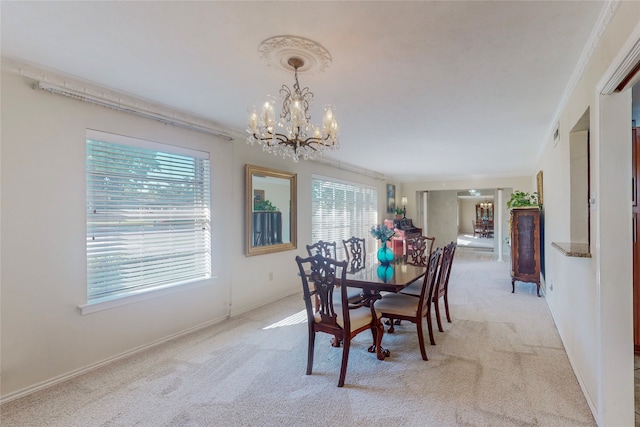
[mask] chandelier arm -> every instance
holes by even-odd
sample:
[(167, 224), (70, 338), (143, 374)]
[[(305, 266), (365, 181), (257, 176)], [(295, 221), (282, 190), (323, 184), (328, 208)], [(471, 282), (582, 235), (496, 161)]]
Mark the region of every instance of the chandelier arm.
[(299, 145), (308, 147), (316, 151), (320, 151), (315, 147), (311, 145), (313, 144), (317, 144), (322, 146), (323, 147), (329, 147), (333, 145), (334, 144), (329, 144), (327, 143), (328, 137), (324, 138), (309, 137), (303, 141), (301, 141)]
[(296, 140), (290, 140), (285, 134), (276, 133), (268, 137), (262, 137), (256, 134), (253, 134), (253, 137), (258, 140), (267, 143), (268, 146), (278, 146), (276, 145), (272, 145), (271, 142), (274, 138), (278, 140), (279, 144), (282, 144), (295, 147), (296, 145)]

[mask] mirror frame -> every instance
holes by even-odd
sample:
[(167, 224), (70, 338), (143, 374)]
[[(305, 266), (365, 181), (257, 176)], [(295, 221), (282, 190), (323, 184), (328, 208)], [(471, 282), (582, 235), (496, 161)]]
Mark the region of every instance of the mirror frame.
[[(252, 165), (246, 163), (245, 170), (245, 252), (246, 256), (251, 256), (290, 250), (297, 249), (297, 175), (293, 173)], [(254, 175), (258, 175), (284, 179), (289, 181), (290, 193), (289, 197), (290, 205), (290, 241), (285, 243), (275, 244), (263, 246), (253, 246), (253, 217), (252, 219), (254, 197), (253, 192), (253, 179)]]

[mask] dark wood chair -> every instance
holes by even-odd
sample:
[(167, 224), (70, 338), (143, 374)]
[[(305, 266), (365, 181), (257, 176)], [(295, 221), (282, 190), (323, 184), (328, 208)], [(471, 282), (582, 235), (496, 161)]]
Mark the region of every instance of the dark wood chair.
[[(409, 240), (415, 240), (415, 242), (408, 243), (407, 248), (408, 248), (405, 260), (407, 263), (426, 266), (433, 249), (435, 237), (420, 236)], [(422, 289), (422, 280), (419, 280), (412, 283), (403, 289), (401, 293), (419, 296)], [(398, 321), (396, 324), (400, 324)]]
[[(319, 254), (327, 258), (337, 259), (337, 246), (336, 242), (327, 242), (320, 240), (312, 245), (306, 245), (306, 249), (309, 256), (311, 256)], [(362, 300), (362, 293), (361, 289), (355, 288), (348, 288), (348, 293), (349, 301), (355, 303)], [(316, 308), (319, 304), (319, 302), (316, 298)], [(362, 265), (364, 268), (364, 260)], [(348, 254), (347, 257), (348, 260)]]
[[(330, 258), (337, 259), (337, 246), (336, 242), (327, 242), (320, 240), (312, 245), (306, 245), (306, 249), (309, 256), (312, 256), (318, 254), (322, 255), (324, 257)], [(317, 308), (319, 305), (319, 301), (317, 295), (315, 300)]]
[(390, 319), (388, 333), (394, 333), (394, 319), (411, 321), (416, 324), (419, 344), (423, 360), (428, 360), (425, 348), (423, 329), (423, 317), (427, 319), (428, 330), (431, 344), (435, 344), (431, 319), (431, 300), (436, 282), (438, 266), (443, 249), (438, 248), (430, 255), (427, 271), (422, 282), (422, 287), (420, 297), (398, 293), (393, 293), (385, 294), (380, 301), (375, 302), (376, 310), (382, 313), (381, 316)]
[(486, 224), (485, 231), (486, 237), (491, 238), (495, 237), (494, 236), (494, 224), (493, 220), (489, 220)]
[(426, 266), (433, 249), (435, 241), (435, 237), (419, 236), (408, 239), (406, 245), (405, 262), (416, 265)]
[(438, 328), (440, 332), (444, 332), (441, 321), (439, 306), (439, 299), (443, 297), (447, 322), (451, 323), (451, 320), (448, 303), (448, 286), (453, 260), (457, 246), (456, 242), (452, 242), (443, 249), (442, 259), (439, 271), (436, 288), (435, 287), (432, 299), (433, 300)]
[(349, 269), (352, 271), (356, 271), (364, 268), (366, 259), (366, 252), (365, 239), (353, 236), (347, 240), (342, 240), (346, 255), (346, 259), (349, 265)]
[(480, 221), (472, 221), (473, 228), (474, 232), (474, 238), (477, 237), (484, 237), (485, 235), (485, 229), (484, 224)]
[[(373, 345), (369, 348), (369, 352), (376, 352), (380, 347), (384, 329), (380, 321), (379, 313), (372, 302), (367, 306), (365, 301), (353, 305), (349, 303), (343, 304), (347, 299), (347, 286), (336, 286), (337, 282), (346, 280), (347, 261), (339, 261), (317, 254), (304, 259), (297, 255), (296, 260), (302, 282), (303, 293), (307, 315), (309, 337), (306, 375), (312, 374), (315, 338), (317, 332), (323, 332), (334, 336), (334, 346), (339, 346), (342, 341), (342, 359), (338, 387), (344, 386), (351, 340), (358, 334), (366, 330), (370, 330), (373, 338)], [(314, 310), (312, 300), (317, 296), (320, 303), (318, 309)], [(378, 351), (378, 358), (383, 361), (384, 355)]]
[(318, 254), (322, 255), (324, 257), (330, 258), (337, 259), (337, 247), (336, 242), (327, 242), (320, 240), (312, 245), (306, 245), (306, 249), (309, 256), (312, 256)]

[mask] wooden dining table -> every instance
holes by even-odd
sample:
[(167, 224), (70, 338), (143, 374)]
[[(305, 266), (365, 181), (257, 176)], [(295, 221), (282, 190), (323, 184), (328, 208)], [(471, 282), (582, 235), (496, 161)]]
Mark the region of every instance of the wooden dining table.
[[(428, 267), (411, 264), (404, 261), (403, 257), (399, 257), (394, 261), (385, 266), (376, 262), (365, 263), (361, 268), (348, 270), (346, 276), (346, 286), (363, 289), (362, 296), (375, 306), (375, 300), (382, 298), (380, 292), (392, 292), (397, 293), (415, 281), (423, 277), (426, 273)], [(390, 350), (382, 348), (378, 349), (372, 346), (367, 351), (377, 353), (379, 359), (383, 359), (390, 355)]]
[(377, 294), (382, 291), (393, 292), (397, 293), (410, 284), (424, 276), (426, 272), (426, 266), (420, 266), (407, 263), (401, 257), (387, 265), (383, 265), (378, 263), (368, 263), (360, 268), (347, 270), (346, 279), (346, 286), (360, 288), (370, 294)]

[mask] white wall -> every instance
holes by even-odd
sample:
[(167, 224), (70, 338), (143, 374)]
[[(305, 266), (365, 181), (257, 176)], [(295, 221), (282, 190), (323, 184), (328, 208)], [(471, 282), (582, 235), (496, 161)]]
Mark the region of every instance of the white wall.
[[(183, 130), (33, 89), (29, 80), (2, 73), (2, 180), (1, 203), (2, 301), (1, 312), (2, 354), (2, 392), (6, 394), (43, 382), (227, 315), (229, 270), (224, 267), (230, 257), (221, 243), (213, 247), (213, 275), (218, 277), (171, 295), (82, 316), (77, 306), (86, 303), (85, 131), (89, 128), (127, 135), (212, 152), (212, 200), (230, 200), (234, 190), (233, 186), (220, 185), (230, 173), (231, 165), (223, 159), (232, 156), (232, 145), (203, 134)], [(213, 241), (223, 242), (232, 238), (231, 231), (223, 227), (213, 227)], [(213, 224), (223, 224), (227, 215), (223, 210), (213, 207)]]
[(581, 243), (588, 243), (588, 179), (588, 154), (589, 140), (588, 131), (584, 131), (570, 132), (569, 137), (570, 167), (570, 236), (572, 242)]
[(428, 225), (430, 237), (435, 237), (434, 247), (443, 247), (451, 242), (457, 241), (457, 216), (458, 206), (457, 191), (434, 191), (428, 193)]
[[(606, 426), (634, 425), (634, 396), (632, 304), (631, 219), (630, 195), (631, 113), (630, 91), (610, 96), (599, 96), (599, 90), (610, 77), (621, 50), (632, 34), (634, 39), (640, 38), (640, 2), (621, 2), (619, 9), (611, 21), (560, 116), (560, 142), (555, 146), (549, 137), (537, 169), (544, 171), (544, 194), (547, 301), (571, 363), (599, 425)], [(569, 132), (582, 116), (590, 108), (591, 147), (591, 191), (596, 201), (591, 212), (591, 258), (566, 257), (550, 246), (552, 242), (571, 242), (570, 191), (571, 186)]]
[[(298, 291), (300, 287), (294, 256), (306, 254), (303, 246), (311, 241), (311, 174), (316, 173), (375, 186), (379, 190), (379, 212), (386, 212), (385, 181), (311, 162), (294, 163), (262, 152), (260, 148), (247, 145), (243, 139), (230, 142), (205, 134), (174, 127), (143, 118), (32, 89), (33, 81), (2, 71), (1, 221), (2, 285), (1, 314), (1, 388), (4, 401), (81, 372), (96, 365), (176, 335), (251, 309)], [(78, 306), (86, 302), (85, 132), (88, 128), (211, 152), (212, 205), (213, 278), (171, 294), (81, 316)], [(245, 203), (244, 168), (247, 163), (298, 173), (298, 250), (248, 257), (244, 255), (244, 221)]]
[(459, 199), (459, 233), (473, 234), (476, 217), (476, 204), (480, 202), (475, 199)]

